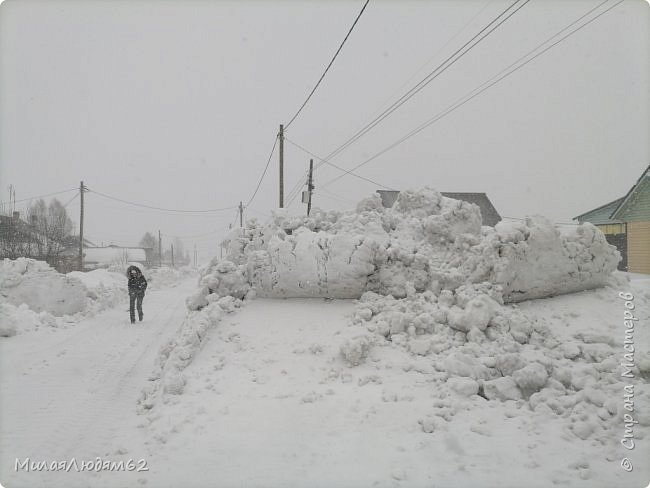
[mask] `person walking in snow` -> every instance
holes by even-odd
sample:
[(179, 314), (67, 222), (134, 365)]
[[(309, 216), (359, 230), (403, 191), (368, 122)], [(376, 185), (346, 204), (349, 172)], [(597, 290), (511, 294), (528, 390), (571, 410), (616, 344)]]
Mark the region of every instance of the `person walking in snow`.
[(135, 309), (137, 304), (139, 320), (142, 321), (143, 317), (142, 304), (147, 286), (147, 282), (140, 269), (136, 266), (131, 265), (127, 268), (128, 286), (128, 290), (130, 301), (130, 319), (132, 324), (135, 323)]

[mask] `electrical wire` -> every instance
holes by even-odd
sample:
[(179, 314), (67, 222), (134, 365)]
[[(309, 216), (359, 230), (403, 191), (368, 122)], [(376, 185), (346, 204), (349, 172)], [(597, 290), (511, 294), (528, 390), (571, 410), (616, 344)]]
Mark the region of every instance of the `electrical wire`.
[(324, 78), (326, 74), (334, 62), (339, 53), (365, 10), (370, 0), (366, 0), (366, 1), (349, 30), (345, 37), (339, 46), (336, 52), (316, 84), (306, 99), (298, 110), (295, 114), (285, 126), (284, 129), (287, 130), (294, 120), (295, 120), (306, 105)]
[(450, 38), (433, 54), (428, 58), (426, 62), (421, 65), (405, 82), (388, 97), (384, 101), (381, 105), (381, 107), (385, 106), (390, 100), (400, 92), (428, 65), (452, 42), (477, 18), (486, 10), (488, 6), (492, 4), (495, 0), (490, 0), (481, 8)]
[(516, 0), (498, 15), (467, 42), (446, 59), (432, 71), (409, 90), (383, 112), (328, 155), (324, 160), (329, 160), (342, 152), (349, 147), (388, 117), (458, 61), (508, 20), (531, 0), (525, 0), (510, 13), (507, 12), (523, 0)]
[(139, 207), (168, 212), (183, 213), (204, 213), (224, 211), (233, 209), (238, 207), (236, 206), (224, 207), (220, 208), (195, 210), (175, 209), (163, 208), (129, 201), (108, 195), (100, 192), (96, 190), (90, 189), (86, 186), (86, 191), (89, 192), (94, 193), (108, 199), (114, 200), (123, 203)]
[[(329, 165), (340, 171), (345, 173), (347, 170), (331, 162), (324, 159), (305, 148), (304, 147), (285, 137), (285, 140), (299, 149), (328, 165)], [(350, 172), (349, 174), (358, 178), (365, 181), (389, 190), (395, 190), (392, 188), (377, 182), (369, 178)]]
[(67, 208), (68, 205), (80, 195), (80, 193), (78, 192), (62, 206), (64, 207), (62, 208)]
[[(358, 164), (349, 170), (350, 172), (354, 171), (396, 147), (431, 125), (462, 106), (483, 92), (501, 81), (526, 65), (600, 17), (625, 1), (621, 0), (589, 20), (527, 60), (512, 69), (511, 68), (575, 24), (608, 1), (606, 0), (593, 8), (585, 14), (543, 42), (493, 77), (481, 85), (460, 98), (446, 109), (416, 128), (400, 139), (369, 158)], [(321, 185), (321, 187), (328, 186), (341, 178), (347, 174), (347, 172)]]
[(267, 162), (263, 172), (259, 180), (255, 190), (253, 194), (246, 204), (247, 208), (251, 203), (257, 194), (264, 178), (267, 172), (274, 152), (279, 138), (279, 134), (277, 134), (270, 154)]
[(77, 191), (80, 189), (78, 188), (73, 188), (71, 189), (65, 190), (32, 197), (27, 198), (14, 201), (2, 201), (1, 200), (0, 205), (11, 204), (23, 202), (47, 197), (61, 194), (66, 193), (72, 191)]

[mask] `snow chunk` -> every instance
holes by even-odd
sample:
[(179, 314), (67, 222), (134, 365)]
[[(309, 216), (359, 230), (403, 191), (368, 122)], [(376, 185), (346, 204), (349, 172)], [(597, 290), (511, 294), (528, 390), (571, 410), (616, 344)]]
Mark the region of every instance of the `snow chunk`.
[(548, 374), (545, 367), (541, 364), (536, 362), (525, 366), (525, 367), (514, 372), (512, 377), (525, 396), (529, 396), (533, 393), (538, 391), (543, 388), (546, 383), (548, 378)]
[(468, 378), (449, 378), (446, 384), (455, 392), (462, 396), (468, 397), (477, 394), (479, 390), (479, 384), (475, 380)]
[(484, 394), (489, 400), (496, 399), (504, 401), (507, 400), (517, 400), (522, 398), (522, 395), (515, 382), (511, 377), (502, 377), (494, 380), (484, 381), (483, 384)]
[(372, 340), (370, 336), (363, 334), (365, 335), (357, 335), (344, 341), (340, 347), (340, 354), (350, 365), (355, 366), (359, 365), (367, 358), (372, 344)]

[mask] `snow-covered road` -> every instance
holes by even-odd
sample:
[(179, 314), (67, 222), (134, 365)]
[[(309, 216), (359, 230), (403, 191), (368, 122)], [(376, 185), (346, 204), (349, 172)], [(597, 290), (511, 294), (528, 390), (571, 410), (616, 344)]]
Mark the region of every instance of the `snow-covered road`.
[(16, 336), (9, 341), (0, 341), (0, 404), (3, 434), (0, 438), (1, 480), (9, 486), (87, 486), (91, 476), (96, 484), (100, 476), (110, 485), (126, 473), (59, 473), (15, 471), (15, 460), (63, 461), (75, 458), (79, 463), (100, 457), (105, 460), (132, 458), (136, 461), (143, 457), (143, 437), (136, 424), (141, 420), (136, 414), (136, 400), (151, 371), (154, 359), (161, 345), (171, 338), (187, 313), (183, 299), (196, 287), (196, 278), (189, 278), (172, 288), (148, 291), (144, 303), (145, 321), (131, 325), (128, 318), (128, 302), (66, 328)]

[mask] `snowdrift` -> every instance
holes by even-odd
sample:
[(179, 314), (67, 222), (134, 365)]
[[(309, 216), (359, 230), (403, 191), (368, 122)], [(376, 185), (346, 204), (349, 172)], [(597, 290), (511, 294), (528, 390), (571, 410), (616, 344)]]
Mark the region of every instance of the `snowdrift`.
[(384, 208), (378, 194), (360, 201), (355, 211), (340, 212), (315, 210), (311, 217), (292, 217), (278, 212), (266, 226), (251, 220), (245, 229), (233, 232), (227, 239), (228, 252), (225, 261), (214, 260), (202, 274), (199, 291), (188, 300), (188, 308), (195, 310), (207, 305), (209, 295), (244, 297), (251, 292), (264, 297), (306, 297), (359, 298), (366, 291), (402, 298), (429, 290), (438, 295), (443, 290), (453, 291), (464, 285), (490, 283), (506, 303), (573, 292), (603, 286), (621, 258), (618, 251), (606, 242), (603, 234), (591, 224), (559, 228), (543, 217), (532, 217), (517, 223), (501, 222), (494, 228), (481, 226), (480, 210), (476, 205), (444, 197), (430, 187), (417, 191), (402, 191), (393, 208)]
[(88, 272), (72, 272), (65, 275), (59, 273), (44, 262), (26, 258), (19, 258), (15, 260), (4, 259), (0, 264), (0, 337), (9, 337), (25, 331), (37, 330), (41, 327), (59, 327), (77, 322), (82, 318), (114, 306), (127, 298), (125, 279), (123, 275), (105, 270), (96, 270)]
[(207, 336), (208, 330), (220, 322), (223, 314), (233, 312), (243, 305), (242, 301), (229, 296), (213, 300), (210, 304), (199, 311), (190, 311), (173, 338), (159, 351), (154, 369), (149, 378), (150, 383), (142, 390), (138, 403), (138, 413), (144, 413), (152, 409), (161, 400), (164, 404), (170, 395), (179, 395), (183, 393), (187, 380), (182, 372), (193, 360)]
[(87, 299), (87, 289), (80, 280), (59, 273), (44, 262), (26, 258), (19, 258), (15, 260), (5, 259), (0, 264), (0, 296), (3, 302), (19, 306), (24, 303), (34, 312), (47, 312), (55, 316), (71, 315), (85, 310), (88, 304)]

